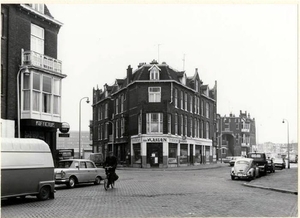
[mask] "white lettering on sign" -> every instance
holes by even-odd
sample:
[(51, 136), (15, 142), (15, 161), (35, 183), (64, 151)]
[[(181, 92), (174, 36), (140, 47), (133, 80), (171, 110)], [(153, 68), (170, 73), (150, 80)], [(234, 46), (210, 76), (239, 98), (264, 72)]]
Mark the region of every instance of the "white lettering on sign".
[(36, 121), (36, 125), (38, 126), (49, 127), (53, 127), (51, 128), (55, 127), (55, 124), (50, 122), (38, 121)]
[(149, 142), (167, 142), (167, 139), (165, 138), (147, 138), (146, 141)]

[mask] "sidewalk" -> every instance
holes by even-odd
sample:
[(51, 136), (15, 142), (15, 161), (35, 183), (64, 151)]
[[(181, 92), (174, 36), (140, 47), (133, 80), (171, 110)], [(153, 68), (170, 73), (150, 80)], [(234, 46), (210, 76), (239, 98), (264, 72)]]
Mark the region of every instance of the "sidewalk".
[(245, 187), (246, 186), (257, 188), (265, 189), (282, 192), (286, 193), (290, 193), (298, 195), (298, 168), (289, 168), (291, 169), (276, 170), (276, 172), (275, 173), (271, 173), (256, 179), (248, 183), (244, 183)]

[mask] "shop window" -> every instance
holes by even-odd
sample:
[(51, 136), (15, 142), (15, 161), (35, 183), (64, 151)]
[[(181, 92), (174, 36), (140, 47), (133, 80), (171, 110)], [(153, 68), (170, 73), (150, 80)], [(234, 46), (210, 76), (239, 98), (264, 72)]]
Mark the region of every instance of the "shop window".
[(169, 164), (177, 164), (177, 144), (169, 144), (169, 148), (168, 161)]
[(141, 151), (140, 144), (133, 144), (133, 163), (140, 164), (141, 164)]
[(201, 163), (201, 146), (200, 145), (196, 145), (195, 148), (195, 163)]
[(188, 160), (188, 145), (186, 144), (181, 144), (180, 147), (180, 164), (187, 164)]

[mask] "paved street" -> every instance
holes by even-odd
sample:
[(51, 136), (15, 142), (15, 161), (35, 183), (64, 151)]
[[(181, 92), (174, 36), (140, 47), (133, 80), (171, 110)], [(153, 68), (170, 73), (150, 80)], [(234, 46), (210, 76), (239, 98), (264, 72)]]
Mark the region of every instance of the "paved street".
[[(98, 186), (90, 185), (82, 185), (73, 189), (68, 189), (63, 186), (58, 187), (54, 200), (38, 201), (33, 197), (29, 197), (24, 200), (19, 199), (17, 202), (12, 202), (2, 201), (2, 217), (93, 217), (208, 217), (206, 216), (223, 217), (252, 217), (280, 217), (297, 216), (298, 212), (297, 205), (297, 195), (248, 187), (242, 184), (250, 182), (238, 180), (232, 181), (229, 174), (230, 167), (224, 166), (216, 169), (190, 170), (188, 171), (136, 170), (118, 170), (117, 172), (120, 177), (116, 184), (116, 188), (105, 191), (102, 185)], [(277, 170), (276, 173), (280, 174), (284, 171)]]

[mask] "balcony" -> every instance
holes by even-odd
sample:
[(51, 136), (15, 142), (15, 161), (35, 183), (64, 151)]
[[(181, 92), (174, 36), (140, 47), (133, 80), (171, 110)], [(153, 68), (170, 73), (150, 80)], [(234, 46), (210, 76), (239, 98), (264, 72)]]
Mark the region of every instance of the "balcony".
[(57, 73), (61, 74), (62, 72), (62, 63), (61, 61), (39, 53), (32, 51), (23, 51), (22, 49), (22, 65), (29, 65), (34, 66)]

